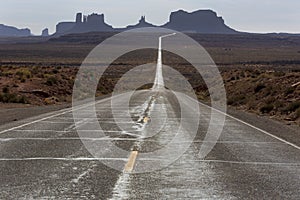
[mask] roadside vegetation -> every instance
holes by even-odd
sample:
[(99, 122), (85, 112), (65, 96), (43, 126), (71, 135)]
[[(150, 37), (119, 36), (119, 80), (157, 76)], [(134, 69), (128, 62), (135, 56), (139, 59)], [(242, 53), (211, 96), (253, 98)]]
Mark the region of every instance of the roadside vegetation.
[(275, 118), (282, 119), (286, 121), (295, 121), (300, 122), (300, 84), (296, 84), (300, 81), (300, 71), (295, 70), (285, 71), (274, 71), (259, 69), (252, 70), (227, 70), (223, 72), (224, 79), (228, 96), (228, 105), (249, 111), (264, 115), (269, 115)]

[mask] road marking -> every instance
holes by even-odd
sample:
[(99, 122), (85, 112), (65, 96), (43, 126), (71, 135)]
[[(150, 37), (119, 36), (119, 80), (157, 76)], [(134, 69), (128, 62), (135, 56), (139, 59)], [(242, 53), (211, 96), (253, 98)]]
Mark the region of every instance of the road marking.
[(48, 117), (43, 118), (30, 122), (24, 124), (11, 128), (1, 131), (0, 134), (6, 133), (7, 132), (12, 131), (16, 129), (20, 128), (36, 123), (40, 122), (44, 120), (45, 120), (58, 116), (71, 112), (69, 110), (61, 113), (60, 113), (48, 116)]
[(220, 163), (237, 164), (241, 164), (258, 165), (287, 165), (296, 166), (300, 165), (300, 163), (284, 163), (276, 162), (278, 163), (274, 162), (257, 162), (241, 161), (235, 161), (219, 160), (193, 160), (193, 161), (213, 163)]
[(136, 141), (136, 138), (111, 138), (107, 137), (101, 138), (90, 138), (72, 137), (63, 137), (59, 138), (0, 138), (0, 142), (16, 141), (20, 140), (24, 140), (24, 141), (28, 140), (39, 141), (47, 141), (64, 140), (83, 140), (100, 141)]
[[(42, 120), (44, 121), (40, 121), (40, 123), (55, 124), (75, 124), (75, 123), (71, 121), (67, 122), (69, 121), (64, 122), (60, 121), (61, 122), (57, 121), (58, 122), (54, 121), (52, 121)], [(115, 124), (115, 122), (114, 121), (110, 121), (98, 120), (99, 123), (104, 124)], [(118, 122), (118, 124), (134, 124), (134, 122), (128, 122), (124, 121), (126, 122)], [(95, 122), (86, 122), (83, 124), (92, 124)], [(91, 121), (91, 118), (82, 118), (82, 120), (86, 119)]]
[[(55, 111), (56, 114), (51, 115), (40, 119), (17, 126), (7, 129), (0, 131), (0, 135), (7, 132), (20, 128), (36, 123), (55, 117), (72, 112), (73, 111), (79, 110), (84, 108), (98, 104), (109, 100), (111, 97), (110, 98), (106, 98), (98, 101), (96, 102), (88, 103), (85, 105), (75, 108), (72, 107), (72, 108), (63, 109), (63, 112), (57, 111)], [(115, 96), (112, 98), (116, 98), (122, 95), (123, 94), (120, 94)], [(58, 112), (60, 112), (60, 113), (56, 113)]]
[(138, 151), (132, 151), (130, 155), (127, 163), (126, 163), (124, 171), (127, 173), (131, 173), (133, 171), (136, 160), (138, 153)]
[(130, 199), (128, 192), (130, 189), (129, 184), (130, 186), (130, 174), (128, 173), (122, 173), (119, 177), (114, 187), (112, 192), (113, 194), (112, 198), (108, 199), (111, 200), (129, 199)]
[[(19, 130), (12, 130), (10, 131), (19, 132), (43, 132), (60, 133), (69, 133), (76, 132), (76, 130), (63, 131), (55, 130), (42, 130), (44, 129), (39, 130), (21, 129)], [(110, 130), (79, 130), (82, 132), (95, 132), (95, 133), (99, 132), (104, 133), (102, 132), (107, 133), (115, 133), (126, 134), (130, 135), (132, 133), (123, 132), (120, 130), (114, 130), (116, 131)], [(131, 132), (140, 132), (137, 130), (131, 130)], [(135, 133), (134, 135), (136, 135)]]
[(295, 144), (292, 143), (286, 140), (272, 134), (264, 130), (259, 128), (244, 121), (234, 117), (228, 114), (225, 114), (229, 117), (237, 121), (246, 125), (263, 133), (278, 140), (299, 150), (300, 150), (300, 147)]
[[(248, 123), (235, 117), (233, 117), (233, 116), (223, 112), (210, 106), (209, 106), (198, 101), (197, 101), (199, 104), (203, 106), (216, 111), (237, 121), (246, 125), (263, 133), (269, 136), (282, 142), (299, 150), (300, 150), (300, 147), (295, 144), (292, 143), (287, 141), (288, 140), (283, 139), (268, 132), (255, 126)], [(196, 101), (196, 100), (188, 96), (186, 96), (194, 101)]]
[(113, 192), (113, 197), (109, 200), (122, 199), (130, 199), (127, 192), (129, 190), (130, 180), (130, 173), (133, 171), (136, 160), (138, 153), (137, 151), (132, 151), (126, 164), (123, 172), (119, 177), (114, 187)]
[[(193, 143), (210, 143), (225, 144), (283, 144), (280, 142), (267, 142), (261, 141), (263, 142), (259, 141), (216, 141), (218, 142), (212, 141), (206, 141), (198, 140), (194, 140)], [(185, 142), (187, 141), (182, 141)]]
[[(50, 119), (54, 117), (58, 116), (72, 112), (72, 110), (78, 110), (92, 105), (89, 104), (84, 106), (83, 106), (76, 109), (68, 108), (70, 109), (64, 109), (67, 110), (53, 115), (52, 115), (30, 122), (17, 126), (1, 131), (0, 134), (1, 134), (17, 129), (30, 125), (36, 123), (40, 122), (44, 120)], [(106, 100), (104, 99), (102, 100), (100, 101), (102, 101)]]
[(156, 72), (154, 83), (152, 89), (163, 89), (165, 85), (164, 82), (162, 70), (162, 39), (168, 37), (176, 35), (176, 33), (171, 33), (173, 34), (169, 34), (162, 36), (159, 37), (158, 55), (157, 61)]
[(124, 161), (126, 162), (128, 158), (87, 158), (83, 157), (75, 158), (63, 158), (45, 157), (34, 157), (32, 158), (0, 158), (0, 161), (33, 161), (48, 160), (67, 161), (101, 161), (105, 160), (112, 161)]

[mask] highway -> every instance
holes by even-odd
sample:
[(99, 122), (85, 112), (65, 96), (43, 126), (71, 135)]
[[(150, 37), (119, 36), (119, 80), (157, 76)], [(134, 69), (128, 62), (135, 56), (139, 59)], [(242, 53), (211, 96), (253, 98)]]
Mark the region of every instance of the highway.
[[(81, 114), (76, 120), (81, 122), (80, 127), (80, 132), (86, 132), (87, 137), (79, 137), (75, 125), (71, 108), (45, 114), (17, 122), (6, 124), (0, 127), (0, 199), (300, 199), (300, 146), (292, 141), (288, 141), (272, 133), (245, 122), (225, 113), (219, 112), (220, 116), (226, 116), (225, 124), (221, 135), (211, 152), (204, 159), (198, 155), (202, 146), (215, 142), (204, 140), (210, 120), (211, 108), (204, 104), (192, 100), (186, 96), (181, 96), (180, 101), (186, 105), (188, 115), (181, 115), (175, 95), (164, 87), (161, 58), (161, 37), (159, 41), (159, 53), (153, 89), (136, 91), (131, 98), (129, 108), (121, 103), (125, 100), (126, 95), (115, 96), (97, 101), (96, 106), (97, 119), (93, 118), (88, 104), (76, 108)], [(126, 155), (115, 154), (113, 149), (102, 148), (110, 157), (94, 157), (85, 145), (85, 141), (96, 146), (106, 147), (112, 144), (127, 151)], [(181, 121), (192, 126), (199, 119), (196, 137), (191, 139), (189, 126), (185, 125), (183, 129), (179, 129)], [(106, 137), (93, 137), (92, 133), (97, 132), (92, 125), (95, 120), (99, 122)], [(111, 107), (111, 98), (120, 103), (116, 108), (119, 114), (117, 120), (123, 127), (118, 126)], [(201, 117), (197, 119), (194, 113), (195, 105), (199, 106)], [(166, 151), (156, 151), (164, 148), (168, 143), (170, 148)], [(131, 116), (130, 120), (125, 116), (128, 110)], [(147, 152), (158, 152), (148, 156)], [(110, 165), (118, 169), (112, 169)]]

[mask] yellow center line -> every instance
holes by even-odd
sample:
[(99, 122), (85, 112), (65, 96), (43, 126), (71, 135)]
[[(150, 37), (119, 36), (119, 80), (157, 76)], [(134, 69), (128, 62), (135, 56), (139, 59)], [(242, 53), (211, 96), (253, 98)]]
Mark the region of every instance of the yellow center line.
[(138, 153), (138, 151), (132, 151), (129, 157), (128, 161), (125, 166), (125, 172), (130, 173), (133, 171), (136, 160)]
[(148, 123), (149, 119), (150, 121), (149, 117), (145, 117), (143, 120), (144, 123)]

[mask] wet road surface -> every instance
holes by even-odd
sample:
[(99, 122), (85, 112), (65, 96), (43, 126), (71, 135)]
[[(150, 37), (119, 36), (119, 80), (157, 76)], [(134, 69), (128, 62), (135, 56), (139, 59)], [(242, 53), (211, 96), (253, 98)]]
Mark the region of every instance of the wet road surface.
[[(128, 155), (124, 157), (113, 156), (109, 158), (94, 158), (85, 147), (77, 134), (73, 119), (72, 111), (67, 109), (59, 112), (50, 113), (39, 118), (22, 121), (21, 125), (10, 124), (1, 127), (0, 144), (1, 199), (132, 199), (222, 199), (257, 198), (274, 199), (279, 198), (298, 199), (300, 195), (300, 150), (293, 146), (268, 135), (227, 115), (225, 126), (221, 136), (212, 151), (203, 159), (199, 159), (199, 151), (206, 133), (210, 116), (210, 108), (201, 104), (201, 116), (198, 133), (189, 147), (176, 161), (168, 166), (168, 158), (172, 158), (172, 152), (168, 151), (165, 155), (154, 155), (149, 158), (143, 156), (143, 152), (150, 152), (164, 147), (173, 138), (180, 120), (190, 121), (187, 119), (181, 119), (172, 103), (173, 96), (166, 91), (140, 91), (135, 93), (130, 103), (130, 112), (133, 122), (126, 118), (117, 120), (129, 131), (123, 131), (115, 124), (110, 107), (110, 99), (100, 100), (96, 105), (98, 120), (107, 137), (103, 138), (81, 138), (85, 140), (92, 140), (98, 145), (107, 142), (112, 142), (118, 147), (127, 150)], [(124, 169), (129, 160), (133, 149), (138, 152), (131, 172), (114, 170), (102, 163), (112, 162)], [(182, 145), (190, 141), (188, 131), (183, 130), (181, 138), (173, 142), (174, 153), (178, 153)], [(87, 106), (81, 109), (83, 117), (82, 129), (89, 133), (93, 128), (89, 126), (89, 113), (85, 113)], [(155, 121), (160, 118), (162, 127), (155, 136), (145, 128)], [(165, 168), (153, 172), (143, 173), (135, 173), (155, 169), (158, 165)], [(129, 110), (118, 106), (120, 116)], [(139, 119), (145, 119), (146, 114), (149, 121), (145, 123)], [(117, 97), (121, 102), (123, 97)]]

